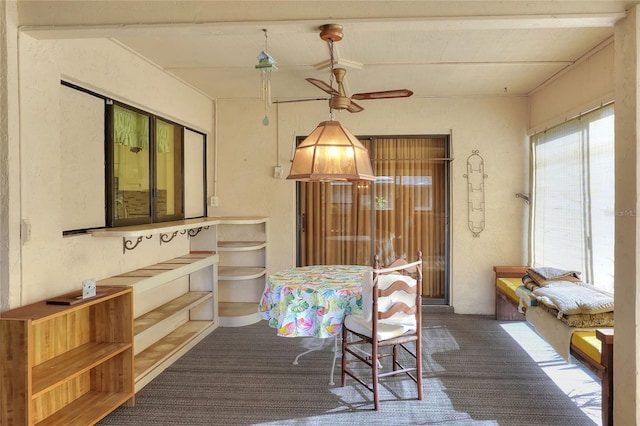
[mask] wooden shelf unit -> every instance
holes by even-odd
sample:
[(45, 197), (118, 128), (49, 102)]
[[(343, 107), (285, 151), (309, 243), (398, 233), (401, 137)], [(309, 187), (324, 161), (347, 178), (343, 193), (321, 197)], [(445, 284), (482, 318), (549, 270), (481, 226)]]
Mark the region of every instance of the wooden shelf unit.
[(218, 256), (214, 251), (194, 251), (189, 254), (109, 278), (97, 282), (99, 289), (103, 285), (116, 285), (132, 287), (134, 298), (134, 343), (135, 363), (134, 370), (135, 392), (137, 392), (215, 329), (218, 325), (217, 288), (216, 279)]
[(230, 327), (247, 325), (261, 321), (257, 311), (260, 297), (264, 288), (267, 271), (267, 231), (268, 217), (223, 217), (217, 227), (217, 242), (216, 249), (220, 256), (219, 276), (218, 274), (220, 298), (219, 304), (221, 325)]
[[(93, 425), (123, 403), (133, 400), (134, 391), (133, 374), (133, 302), (131, 289), (120, 287), (101, 287), (96, 296), (71, 305), (53, 305), (43, 301), (0, 313), (0, 373), (3, 385), (0, 391), (0, 425)], [(71, 298), (77, 296), (78, 291), (60, 297)]]

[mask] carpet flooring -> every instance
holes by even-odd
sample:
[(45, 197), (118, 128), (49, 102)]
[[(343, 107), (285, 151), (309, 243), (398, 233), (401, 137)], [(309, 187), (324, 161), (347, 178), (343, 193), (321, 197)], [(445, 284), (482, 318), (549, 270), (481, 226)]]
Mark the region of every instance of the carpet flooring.
[[(274, 329), (269, 328), (266, 321), (240, 328), (219, 328), (139, 392), (134, 407), (121, 407), (102, 420), (98, 425), (359, 425), (590, 425), (599, 424), (600, 384), (592, 376), (570, 385), (574, 372), (589, 375), (580, 365), (567, 364), (544, 344), (525, 323), (505, 323), (486, 316), (461, 315), (449, 313), (423, 315), (424, 399), (418, 402), (415, 385), (410, 379), (399, 376), (383, 379), (380, 412), (373, 411), (372, 394), (349, 378), (346, 387), (340, 387), (340, 366), (336, 366), (335, 386), (328, 385), (333, 345), (329, 344), (322, 350), (303, 356), (297, 366), (291, 362), (304, 348), (305, 339), (277, 337)], [(564, 373), (558, 385), (545, 370), (550, 366)], [(527, 346), (544, 351), (532, 355), (525, 350)]]

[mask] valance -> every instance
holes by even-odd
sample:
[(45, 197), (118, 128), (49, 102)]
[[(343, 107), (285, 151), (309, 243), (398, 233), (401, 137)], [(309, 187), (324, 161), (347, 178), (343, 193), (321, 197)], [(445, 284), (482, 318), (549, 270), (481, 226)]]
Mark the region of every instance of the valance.
[(114, 133), (115, 143), (130, 147), (131, 148), (148, 149), (149, 133), (149, 118), (146, 116), (118, 106), (114, 106)]
[[(114, 110), (114, 133), (115, 143), (129, 147), (137, 151), (147, 149), (149, 144), (149, 117), (115, 105)], [(172, 147), (174, 134), (172, 125), (160, 120), (156, 120), (156, 151), (159, 153), (169, 153)]]

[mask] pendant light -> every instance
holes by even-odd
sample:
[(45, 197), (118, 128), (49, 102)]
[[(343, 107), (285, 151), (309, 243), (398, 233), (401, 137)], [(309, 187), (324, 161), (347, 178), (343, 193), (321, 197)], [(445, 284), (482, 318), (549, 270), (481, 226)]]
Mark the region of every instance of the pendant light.
[[(311, 134), (301, 143), (296, 147), (290, 173), (287, 179), (292, 180), (311, 182), (326, 181), (374, 181), (375, 177), (372, 171), (370, 158), (367, 150), (355, 136), (338, 121), (334, 120), (333, 109), (334, 105), (333, 98), (329, 102), (329, 120), (321, 122)], [(330, 57), (330, 87), (333, 94), (334, 63), (333, 43), (342, 39), (342, 26), (337, 24), (328, 24), (321, 27), (320, 37), (329, 43)]]

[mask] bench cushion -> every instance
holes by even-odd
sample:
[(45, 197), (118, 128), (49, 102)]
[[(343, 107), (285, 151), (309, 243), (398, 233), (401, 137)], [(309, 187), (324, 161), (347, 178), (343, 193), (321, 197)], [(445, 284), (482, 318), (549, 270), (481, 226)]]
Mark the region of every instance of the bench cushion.
[(522, 282), (521, 278), (498, 278), (496, 281), (496, 286), (506, 295), (515, 302), (516, 305), (518, 305), (520, 301), (519, 297), (517, 296), (515, 292), (518, 287), (522, 286)]
[(575, 331), (571, 337), (571, 341), (572, 345), (580, 349), (587, 356), (595, 361), (599, 364), (601, 363), (601, 341), (596, 336), (596, 331)]
[(539, 301), (550, 307), (558, 310), (560, 314), (566, 315), (583, 314), (594, 314), (606, 312), (612, 312), (614, 309), (614, 300), (612, 294), (601, 290), (595, 286), (587, 283), (563, 281), (557, 281), (552, 284), (534, 290), (533, 293)]
[(531, 306), (537, 306), (537, 302), (535, 298), (531, 297), (531, 291), (524, 286), (521, 278), (498, 278), (496, 281), (496, 286), (518, 306), (521, 306), (520, 301), (524, 302), (524, 308)]

